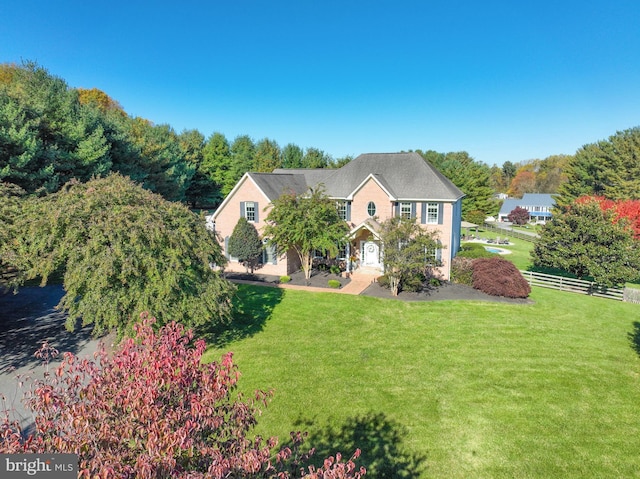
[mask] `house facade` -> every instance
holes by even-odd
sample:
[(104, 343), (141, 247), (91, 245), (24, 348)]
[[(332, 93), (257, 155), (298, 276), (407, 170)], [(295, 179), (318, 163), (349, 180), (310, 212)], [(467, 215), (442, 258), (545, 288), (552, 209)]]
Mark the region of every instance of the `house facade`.
[[(323, 187), (327, 195), (336, 201), (338, 212), (350, 229), (346, 243), (337, 257), (343, 260), (347, 270), (355, 273), (383, 274), (383, 251), (379, 236), (380, 223), (393, 216), (413, 218), (425, 229), (436, 232), (440, 248), (431, 253), (439, 266), (435, 271), (444, 279), (449, 279), (451, 261), (459, 249), (460, 244), (461, 202), (464, 194), (417, 153), (389, 153), (385, 154), (363, 154), (339, 169), (278, 169), (271, 173), (245, 173), (220, 206), (207, 220), (211, 228), (215, 229), (229, 262), (226, 268), (230, 271), (244, 271), (244, 266), (228, 255), (228, 240), (239, 218), (244, 216), (261, 233), (272, 202), (285, 192), (304, 194), (311, 188)], [(278, 257), (272, 248), (265, 246), (259, 274), (287, 275), (300, 269), (300, 262), (295, 252), (291, 251)]]
[(555, 206), (555, 202), (551, 194), (543, 194), (525, 193), (522, 199), (505, 199), (498, 214), (498, 221), (508, 221), (508, 215), (517, 207), (523, 208), (529, 212), (529, 221), (543, 223), (551, 219), (552, 215), (552, 210)]

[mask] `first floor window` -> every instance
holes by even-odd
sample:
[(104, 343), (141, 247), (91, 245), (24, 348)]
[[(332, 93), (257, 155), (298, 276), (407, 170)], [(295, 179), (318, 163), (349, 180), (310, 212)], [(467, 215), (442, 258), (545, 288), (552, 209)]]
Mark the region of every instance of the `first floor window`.
[(268, 239), (264, 238), (263, 241), (263, 246), (264, 244), (262, 259), (263, 264), (277, 264), (277, 259), (276, 246), (273, 244), (269, 244)]

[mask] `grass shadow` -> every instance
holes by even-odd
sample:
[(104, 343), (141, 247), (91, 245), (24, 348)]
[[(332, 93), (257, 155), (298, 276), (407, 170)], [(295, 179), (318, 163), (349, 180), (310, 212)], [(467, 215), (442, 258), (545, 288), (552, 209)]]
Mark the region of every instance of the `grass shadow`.
[(640, 356), (640, 322), (634, 320), (633, 325), (633, 332), (628, 333), (628, 337), (630, 344), (631, 348)]
[(223, 347), (230, 343), (252, 336), (261, 331), (270, 317), (275, 306), (281, 302), (284, 293), (282, 289), (273, 287), (239, 284), (233, 303), (232, 319), (231, 323), (220, 324), (213, 327), (205, 327), (197, 331), (198, 335), (204, 338), (208, 344), (217, 347)]
[(411, 478), (420, 477), (427, 467), (427, 458), (407, 451), (403, 446), (403, 441), (407, 434), (406, 427), (386, 417), (385, 413), (377, 413), (371, 412), (366, 414), (348, 418), (338, 427), (330, 426), (322, 430), (314, 429), (314, 421), (301, 419), (295, 422), (295, 426), (309, 431), (305, 445), (314, 448), (316, 452), (308, 462), (318, 467), (322, 460), (339, 452), (347, 459), (359, 448), (362, 454), (356, 461), (357, 467), (364, 466), (367, 471), (366, 477), (372, 479)]

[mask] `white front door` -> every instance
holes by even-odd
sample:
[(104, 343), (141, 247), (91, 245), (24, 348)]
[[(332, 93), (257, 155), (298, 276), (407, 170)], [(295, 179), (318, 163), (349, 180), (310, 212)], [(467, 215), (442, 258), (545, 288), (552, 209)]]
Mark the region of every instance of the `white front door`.
[(380, 267), (380, 255), (379, 246), (376, 242), (370, 241), (362, 241), (361, 244), (362, 266), (369, 267)]

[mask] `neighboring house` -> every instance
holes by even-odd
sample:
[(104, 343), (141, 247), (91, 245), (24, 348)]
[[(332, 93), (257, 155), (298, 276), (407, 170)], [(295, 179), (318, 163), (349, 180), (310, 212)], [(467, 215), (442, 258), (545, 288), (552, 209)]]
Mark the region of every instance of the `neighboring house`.
[(502, 205), (498, 217), (498, 221), (508, 221), (508, 216), (517, 206), (526, 209), (529, 213), (529, 217), (530, 221), (543, 223), (551, 219), (552, 215), (551, 211), (554, 208), (555, 202), (551, 194), (543, 194), (525, 193), (522, 199), (506, 199)]
[[(451, 261), (460, 247), (461, 202), (464, 194), (443, 175), (416, 153), (393, 153), (389, 154), (363, 154), (339, 169), (278, 169), (271, 173), (245, 173), (217, 210), (206, 221), (217, 232), (229, 262), (226, 268), (231, 271), (244, 271), (243, 266), (228, 255), (228, 240), (237, 222), (241, 216), (252, 222), (261, 233), (272, 202), (285, 192), (306, 193), (310, 187), (322, 186), (328, 196), (335, 200), (340, 214), (350, 227), (347, 243), (338, 256), (344, 259), (348, 270), (355, 266), (355, 271), (381, 274), (383, 269), (382, 259), (383, 251), (378, 234), (381, 222), (393, 216), (403, 216), (416, 219), (425, 228), (436, 232), (441, 248), (431, 253), (441, 266), (437, 270), (443, 279), (449, 279)], [(292, 273), (300, 268), (299, 258), (292, 250), (278, 258), (272, 248), (266, 247), (259, 272), (263, 274), (283, 275)]]

